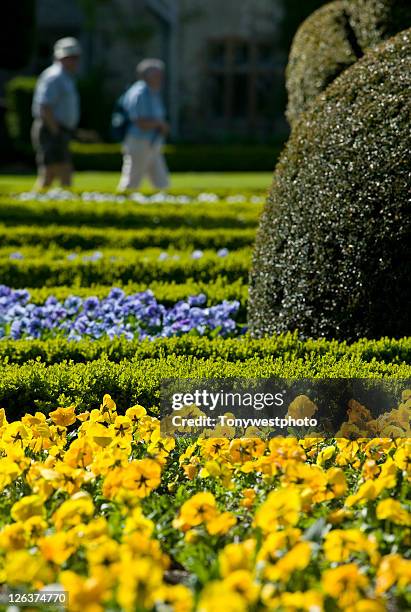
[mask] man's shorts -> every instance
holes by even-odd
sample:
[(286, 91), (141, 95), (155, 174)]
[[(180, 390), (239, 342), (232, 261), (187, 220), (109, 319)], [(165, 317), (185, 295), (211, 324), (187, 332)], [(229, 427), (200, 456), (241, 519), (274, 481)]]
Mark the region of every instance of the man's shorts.
[(71, 136), (70, 130), (60, 127), (58, 134), (53, 134), (44, 123), (41, 119), (35, 119), (33, 123), (31, 132), (32, 144), (36, 154), (36, 161), (39, 166), (46, 166), (71, 162), (71, 157), (69, 147)]

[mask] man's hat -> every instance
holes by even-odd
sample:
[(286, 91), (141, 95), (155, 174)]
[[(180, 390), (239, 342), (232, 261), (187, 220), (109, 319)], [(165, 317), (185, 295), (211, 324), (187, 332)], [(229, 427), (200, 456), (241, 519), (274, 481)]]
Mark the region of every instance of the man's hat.
[(77, 56), (81, 55), (82, 50), (80, 44), (76, 38), (72, 37), (65, 37), (57, 41), (54, 46), (54, 57), (59, 60), (63, 59), (67, 57)]

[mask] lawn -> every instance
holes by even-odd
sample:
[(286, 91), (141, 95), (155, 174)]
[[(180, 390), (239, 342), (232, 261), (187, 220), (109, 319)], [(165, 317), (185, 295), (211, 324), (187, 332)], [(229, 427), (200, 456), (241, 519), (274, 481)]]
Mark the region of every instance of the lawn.
[[(188, 189), (202, 191), (226, 190), (233, 193), (250, 192), (264, 192), (269, 188), (272, 178), (272, 173), (174, 173), (172, 177), (171, 191), (183, 193)], [(119, 174), (114, 172), (80, 172), (75, 175), (74, 189), (79, 190), (115, 191), (119, 180)], [(24, 174), (0, 174), (0, 192), (18, 192), (32, 189), (35, 180), (34, 175)], [(147, 182), (143, 187), (145, 191), (151, 191)]]

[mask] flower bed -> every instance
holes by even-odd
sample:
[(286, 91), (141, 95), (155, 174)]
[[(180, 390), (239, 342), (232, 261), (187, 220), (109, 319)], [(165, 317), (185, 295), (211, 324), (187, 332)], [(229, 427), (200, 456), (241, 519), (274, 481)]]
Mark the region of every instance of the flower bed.
[[(54, 409), (47, 418), (37, 411), (9, 424), (3, 413), (0, 421), (1, 477), (0, 579), (15, 589), (25, 590), (55, 584), (69, 592), (70, 609), (74, 612), (109, 610), (166, 610), (214, 612), (223, 609), (244, 612), (251, 610), (368, 610), (407, 609), (411, 604), (409, 589), (411, 562), (408, 558), (411, 518), (407, 503), (410, 479), (410, 443), (407, 439), (337, 440), (278, 438), (267, 441), (256, 439), (160, 439), (158, 421), (137, 404), (120, 415), (112, 398), (106, 394), (99, 408), (90, 403), (84, 413), (72, 407)], [(410, 413), (411, 399), (407, 391), (399, 409)]]
[(236, 323), (234, 319), (240, 305), (235, 302), (224, 302), (216, 306), (206, 307), (206, 296), (201, 294), (177, 303), (174, 307), (168, 308), (158, 303), (151, 291), (128, 295), (122, 290), (113, 288), (107, 296), (100, 300), (94, 296), (83, 299), (72, 294), (62, 302), (51, 296), (41, 305), (33, 303), (27, 290), (13, 290), (8, 287), (0, 285), (0, 338), (10, 338), (14, 340), (22, 338), (44, 338), (67, 337), (68, 340), (80, 340), (87, 337), (97, 339), (104, 337), (112, 338), (122, 336), (129, 340), (136, 338), (143, 338), (170, 337), (190, 333), (201, 335), (219, 335), (226, 336), (236, 331)]

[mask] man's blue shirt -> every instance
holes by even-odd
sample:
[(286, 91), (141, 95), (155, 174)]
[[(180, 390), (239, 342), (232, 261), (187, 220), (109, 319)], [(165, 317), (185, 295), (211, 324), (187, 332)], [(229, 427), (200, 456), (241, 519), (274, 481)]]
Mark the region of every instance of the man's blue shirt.
[(124, 95), (124, 107), (131, 122), (127, 131), (127, 135), (131, 135), (138, 139), (160, 142), (163, 138), (154, 130), (141, 130), (134, 122), (139, 119), (164, 120), (165, 116), (165, 108), (160, 93), (152, 91), (145, 81), (141, 80), (133, 84)]
[(76, 129), (80, 115), (80, 110), (79, 97), (73, 77), (66, 71), (65, 71), (60, 63), (56, 62), (40, 74), (35, 89), (32, 106), (32, 114), (34, 118), (40, 118), (40, 105), (47, 105), (51, 108), (56, 121), (63, 126), (70, 129)]

